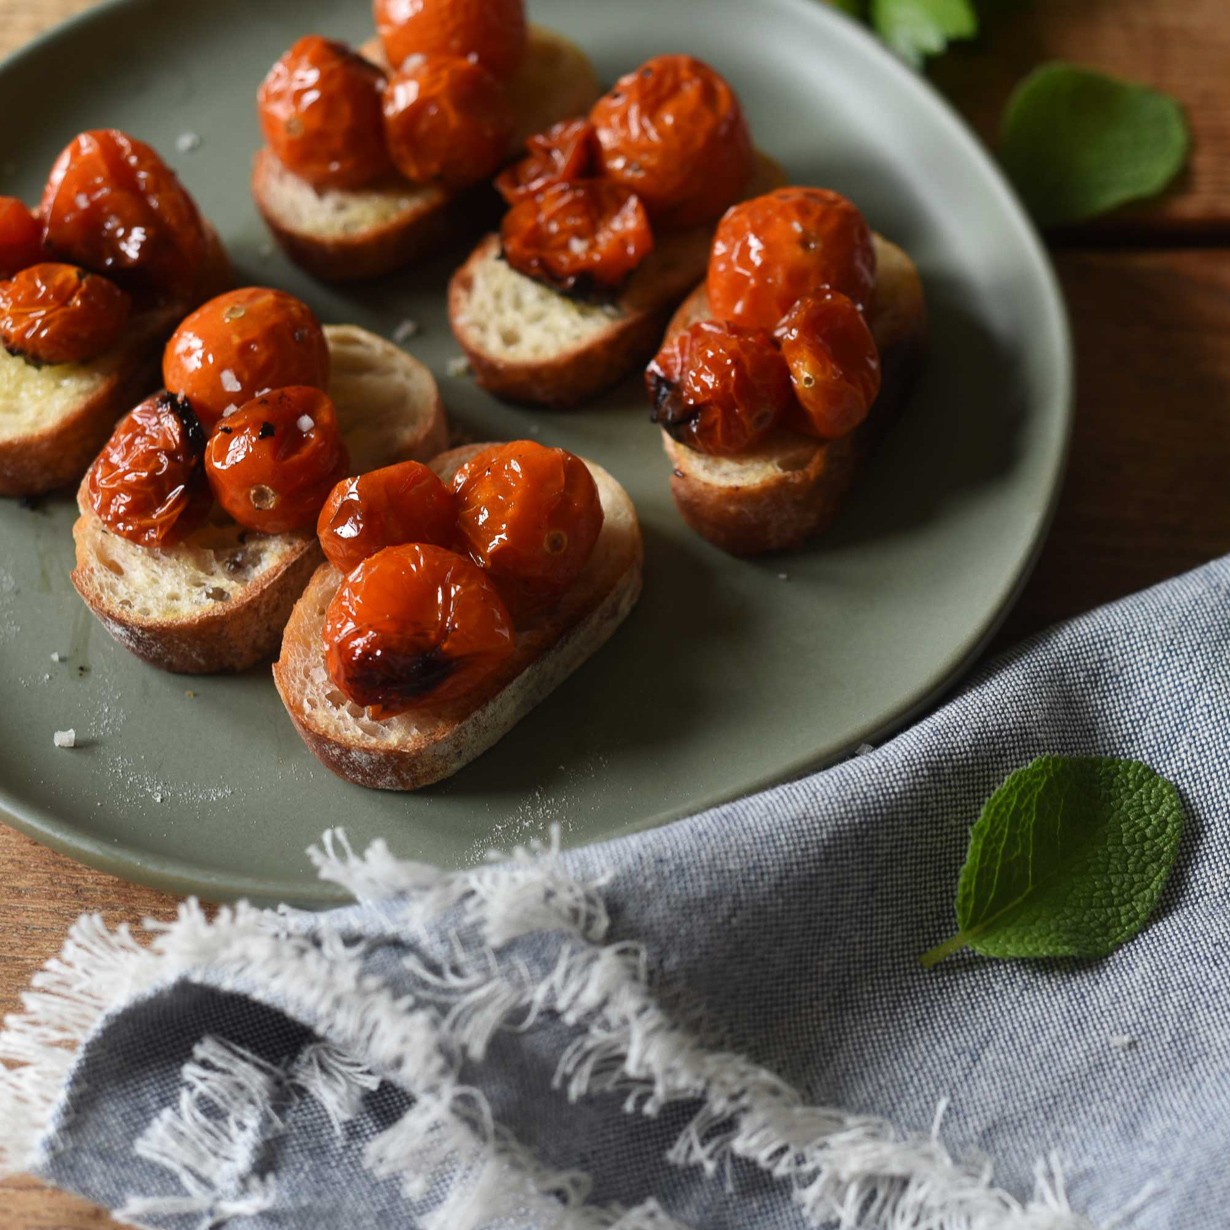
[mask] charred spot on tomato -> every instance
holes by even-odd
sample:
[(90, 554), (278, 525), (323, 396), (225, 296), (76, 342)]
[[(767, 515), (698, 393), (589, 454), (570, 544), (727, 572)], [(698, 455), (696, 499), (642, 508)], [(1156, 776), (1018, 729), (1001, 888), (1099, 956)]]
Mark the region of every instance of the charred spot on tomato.
[(381, 699), (372, 702), (388, 709), (403, 708), (436, 692), (454, 675), (460, 664), (444, 654), (441, 648), (435, 647), (425, 652), (401, 651), (394, 648), (382, 648), (378, 656), (370, 658), (364, 667), (362, 687), (365, 692)]
[(181, 424), (189, 448), (199, 456), (203, 457), (207, 442), (207, 436), (199, 419), (187, 399), (165, 390), (157, 395), (161, 408), (174, 414)]
[(271, 422), (265, 421), (261, 423), (258, 434), (258, 439), (266, 439), (275, 435), (275, 427)]

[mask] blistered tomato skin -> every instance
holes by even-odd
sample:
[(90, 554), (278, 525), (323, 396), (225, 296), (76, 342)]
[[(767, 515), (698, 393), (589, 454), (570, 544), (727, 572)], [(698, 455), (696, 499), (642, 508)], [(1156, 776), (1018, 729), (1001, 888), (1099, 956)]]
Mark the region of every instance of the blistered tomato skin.
[(317, 532), (326, 557), (343, 573), (348, 573), (362, 561), (387, 546), (409, 543), (421, 543), (452, 548), (456, 537), (457, 500), (453, 493), (428, 466), (416, 461), (407, 461), (343, 480), (333, 488), (318, 517)]
[(502, 252), (509, 265), (521, 273), (578, 297), (616, 292), (653, 249), (653, 235), (645, 209), (636, 194), (610, 181), (596, 179), (570, 183), (554, 183), (520, 200), (504, 215), (501, 231)]
[(872, 232), (856, 205), (833, 191), (809, 188), (784, 188), (735, 206), (720, 220), (713, 242), (706, 287), (712, 316), (751, 327), (773, 329), (799, 298), (823, 289), (836, 290), (854, 301), (866, 313), (875, 304), (876, 260)]
[(203, 522), (213, 502), (204, 470), (205, 433), (187, 402), (163, 391), (142, 403), (122, 419), (86, 475), (86, 497), (90, 508), (111, 532), (144, 548), (171, 547)]
[(531, 136), (526, 143), (526, 155), (499, 175), (494, 181), (496, 189), (510, 206), (553, 183), (572, 182), (593, 176), (597, 165), (597, 137), (593, 127), (586, 118), (560, 121), (545, 132)]
[(355, 190), (368, 186), (393, 172), (392, 163), (385, 143), (382, 106), (384, 78), (378, 68), (343, 44), (312, 35), (299, 40), (271, 69), (258, 93), (258, 109), (265, 139), (281, 163), (317, 189)]
[(507, 156), (515, 122), (502, 84), (480, 64), (457, 56), (414, 57), (388, 79), (383, 101), (385, 138), (396, 168), (413, 183), (459, 189), (489, 177)]
[(212, 299), (183, 320), (164, 351), (163, 372), (166, 388), (188, 398), (201, 421), (209, 431), (226, 415), (254, 398), (273, 389), (302, 385), (326, 389), (331, 368), (328, 346), (320, 323), (307, 305), (287, 293), (265, 288), (244, 288)]
[(334, 406), (328, 395), (315, 388), (300, 386), (276, 390), (253, 400), (218, 425), (207, 446), (205, 458), (207, 479), (220, 505), (242, 526), (264, 533), (282, 533), (314, 527), (322, 507), (332, 489), (348, 471), (349, 455), (338, 428)]
[(620, 80), (593, 108), (590, 118), (596, 130), (605, 176), (640, 195), (654, 222), (666, 228), (683, 228), (713, 221), (744, 193), (755, 168), (750, 134), (738, 100), (728, 83), (710, 65), (687, 55), (663, 55), (650, 60)]
[(849, 298), (831, 290), (800, 299), (777, 327), (775, 334), (789, 369), (799, 411), (790, 417), (790, 426), (821, 439), (835, 439), (847, 434), (864, 421), (880, 390), (881, 368), (878, 348), (863, 314)]
[(374, 0), (375, 21), (389, 64), (398, 69), (412, 55), (473, 57), (500, 80), (507, 81), (513, 76), (524, 58), (528, 35), (524, 0)]
[(721, 456), (742, 454), (758, 444), (791, 409), (794, 401), (788, 366), (769, 333), (722, 322), (701, 321), (682, 331), (662, 348), (646, 370), (646, 388), (654, 409), (653, 418), (673, 439), (699, 452)]
[(423, 544), (389, 546), (360, 563), (345, 579), (327, 608), (323, 634), (328, 675), (349, 700), (368, 709), (377, 718), (392, 716), (411, 708), (444, 705), (465, 698), (502, 666), (515, 649), (515, 637), (509, 614), (495, 585), (473, 562), (442, 548)]
[(10, 280), (0, 283), (0, 343), (10, 352), (38, 365), (91, 361), (115, 346), (123, 333), (131, 305), (129, 296), (108, 279), (68, 264), (44, 263), (27, 267)]
[(204, 225), (195, 205), (175, 175), (150, 146), (112, 128), (82, 133), (63, 151), (52, 170), (39, 210), (45, 231), (45, 247), (57, 258), (109, 276), (128, 290), (186, 306), (199, 300), (198, 288), (209, 274), (209, 245)]
[(605, 519), (597, 487), (585, 463), (565, 450), (545, 447), (526, 440), (484, 450), (456, 472), (452, 486), (458, 497), (457, 529), (473, 560), (493, 578), (518, 623), (530, 621), (559, 599), (577, 579), (592, 553)]
[(10, 278), (20, 271), (45, 260), (45, 252), (42, 245), (42, 225), (22, 201), (14, 197), (0, 196), (0, 280)]

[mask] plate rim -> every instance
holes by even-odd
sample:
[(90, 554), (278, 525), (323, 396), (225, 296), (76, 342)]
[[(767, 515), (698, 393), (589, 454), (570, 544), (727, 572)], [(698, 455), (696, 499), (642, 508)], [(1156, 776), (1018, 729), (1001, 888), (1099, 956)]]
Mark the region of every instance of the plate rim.
[[(959, 682), (1003, 624), (1032, 575), (1053, 523), (1069, 462), (1075, 421), (1075, 358), (1069, 312), (1056, 270), (1039, 232), (995, 159), (949, 100), (852, 17), (817, 0), (775, 0), (806, 21), (837, 28), (859, 43), (879, 69), (900, 81), (943, 125), (946, 136), (980, 167), (1006, 219), (1011, 222), (1044, 290), (1047, 325), (1056, 352), (1054, 424), (1060, 430), (1046, 475), (1047, 498), (1034, 514), (1034, 524), (1018, 565), (985, 614), (946, 658), (928, 670), (928, 682), (901, 699), (890, 713), (853, 731), (841, 749), (817, 752), (743, 782), (736, 791), (719, 791), (698, 805), (681, 806), (630, 821), (594, 840), (595, 845), (647, 831), (762, 792), (839, 762), (861, 743), (875, 744), (900, 731)], [(243, 898), (256, 902), (286, 901), (309, 907), (328, 907), (349, 899), (336, 885), (294, 877), (253, 876), (212, 870), (172, 856), (146, 854), (122, 842), (105, 841), (60, 818), (44, 805), (17, 798), (0, 780), (0, 820), (49, 848), (105, 873), (180, 896), (192, 894), (220, 902)], [(50, 27), (0, 61), (0, 77), (47, 52), (55, 43), (85, 27), (107, 24), (115, 12), (151, 6), (153, 0), (100, 0), (97, 4)]]

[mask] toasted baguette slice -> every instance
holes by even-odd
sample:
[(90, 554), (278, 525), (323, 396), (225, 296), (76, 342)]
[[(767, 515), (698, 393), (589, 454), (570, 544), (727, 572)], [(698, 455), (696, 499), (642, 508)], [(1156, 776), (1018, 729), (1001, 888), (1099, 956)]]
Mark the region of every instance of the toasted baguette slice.
[[(180, 309), (136, 312), (126, 326), (121, 344), (92, 362), (34, 366), (0, 348), (0, 496), (20, 496), (40, 494), (79, 480), (110, 434), (115, 422), (145, 395), (159, 386), (163, 343), (184, 314)], [(202, 275), (201, 302), (232, 285), (230, 261), (216, 232), (207, 226), (210, 250)]]
[[(449, 320), (479, 385), (502, 399), (561, 408), (573, 407), (617, 383), (655, 353), (671, 312), (705, 274), (714, 227), (706, 226), (656, 236), (654, 250), (633, 273), (619, 297), (611, 304), (584, 303), (512, 269), (502, 258), (499, 235), (488, 234), (452, 278), (449, 291)], [(781, 167), (765, 156), (757, 155), (757, 168), (746, 195), (757, 196), (785, 183)]]
[[(779, 427), (753, 452), (735, 457), (707, 456), (678, 443), (663, 431), (664, 446), (673, 468), (671, 487), (678, 508), (689, 526), (722, 549), (737, 555), (750, 555), (796, 547), (830, 525), (876, 435), (896, 417), (912, 386), (925, 348), (926, 320), (922, 286), (916, 267), (902, 250), (877, 235), (877, 299), (870, 323), (881, 353), (882, 388), (868, 419), (853, 433), (829, 443)], [(680, 308), (669, 325), (667, 337), (708, 316), (707, 290), (702, 282)]]
[[(605, 521), (593, 553), (576, 583), (551, 613), (518, 634), (515, 652), (505, 666), (475, 695), (441, 711), (413, 711), (377, 721), (342, 695), (327, 675), (322, 631), (327, 607), (342, 581), (342, 575), (328, 563), (319, 568), (291, 615), (273, 673), (281, 698), (307, 746), (332, 771), (355, 784), (386, 790), (412, 790), (446, 778), (487, 750), (614, 634), (641, 592), (643, 547), (635, 509), (623, 488), (602, 468), (587, 462), (600, 491)], [(431, 464), (447, 480), (482, 444), (446, 452)]]
[[(291, 259), (316, 277), (331, 281), (358, 280), (383, 275), (434, 252), (447, 237), (464, 233), (469, 225), (481, 226), (483, 215), (492, 208), (492, 195), (486, 187), (455, 193), (433, 186), (417, 186), (399, 177), (361, 191), (318, 190), (286, 168), (267, 147), (257, 153), (252, 182), (253, 196), (271, 231)], [(592, 66), (583, 51), (559, 34), (532, 25), (526, 59), (508, 88), (517, 122), (514, 149), (520, 149), (526, 138), (560, 120), (587, 112), (601, 92)], [(360, 49), (368, 58), (385, 67), (378, 39)]]
[[(245, 530), (216, 509), (215, 518), (175, 546), (163, 549), (143, 548), (109, 532), (84, 501), (84, 484), (77, 497), (82, 512), (74, 527), (76, 566), (71, 579), (90, 609), (121, 644), (154, 666), (181, 673), (237, 672), (274, 655), (290, 610), (322, 558), (314, 531), (267, 535)], [(444, 413), (434, 379), (425, 367), (392, 344), (352, 325), (325, 327), (332, 361), (331, 393), (355, 473), (407, 459), (429, 459), (447, 443)]]

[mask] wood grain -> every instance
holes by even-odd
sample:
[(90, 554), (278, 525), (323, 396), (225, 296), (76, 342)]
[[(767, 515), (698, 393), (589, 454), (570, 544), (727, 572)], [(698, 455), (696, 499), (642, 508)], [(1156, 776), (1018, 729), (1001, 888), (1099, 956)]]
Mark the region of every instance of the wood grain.
[(1142, 82), (1174, 94), (1184, 106), (1195, 139), (1189, 170), (1165, 198), (1101, 219), (1064, 238), (1084, 242), (1230, 242), (1230, 26), (1230, 9), (1224, 0), (999, 0), (978, 5), (983, 15), (983, 34), (975, 44), (961, 45), (934, 66), (931, 76), (993, 147), (1010, 90), (1034, 67), (1049, 60), (1065, 59)]
[[(1225, 497), (1230, 452), (1230, 251), (1212, 247), (1198, 251), (1067, 251), (1057, 260), (1072, 313), (1079, 364), (1079, 400), (1071, 467), (1053, 532), (1034, 577), (1000, 638), (1000, 644), (1064, 616), (1086, 610), (1230, 551), (1230, 501)], [(1017, 79), (1045, 58), (1069, 57), (1176, 92), (1186, 106), (1197, 141), (1190, 174), (1166, 200), (1086, 229), (1076, 238), (1096, 245), (1230, 242), (1230, 10), (1223, 0), (1080, 0), (1005, 0), (993, 10), (982, 46), (961, 50), (938, 67), (937, 80), (985, 136), (993, 138), (1004, 99)], [(70, 922), (83, 911), (100, 911), (110, 923), (171, 916), (175, 903), (164, 895), (96, 873), (0, 826), (0, 1013), (13, 1010), (33, 971), (56, 951)], [(0, 1184), (0, 1230), (92, 1230), (112, 1223), (105, 1213), (22, 1178)], [(8, 52), (56, 21), (90, 6), (91, 0), (0, 0), (0, 55)]]

